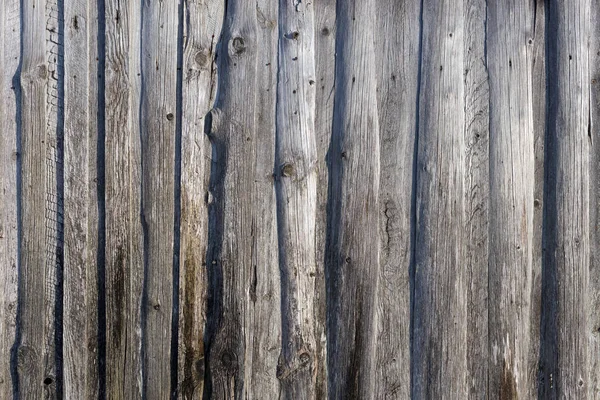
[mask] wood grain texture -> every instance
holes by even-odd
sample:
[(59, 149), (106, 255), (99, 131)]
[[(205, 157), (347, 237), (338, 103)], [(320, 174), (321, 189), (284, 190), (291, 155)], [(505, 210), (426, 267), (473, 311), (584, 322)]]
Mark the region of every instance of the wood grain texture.
[(47, 86), (49, 74), (45, 49), (46, 37), (46, 18), (44, 8), (34, 1), (23, 1), (21, 10), (22, 30), (21, 68), (19, 76), (20, 116), (20, 131), (18, 135), (21, 150), (20, 181), (21, 196), (19, 278), (18, 332), (16, 346), (18, 395), (27, 398), (42, 398), (46, 395), (44, 388), (45, 358), (48, 354), (47, 339), (48, 329), (45, 318), (49, 304), (46, 288), (47, 263), (46, 242), (46, 198), (48, 166), (46, 162), (47, 140), (46, 128)]
[(415, 152), (417, 101), (420, 49), (420, 2), (408, 2), (384, 1), (377, 4), (377, 24), (380, 34), (376, 35), (376, 46), (378, 89), (378, 110), (380, 131), (381, 171), (379, 201), (379, 233), (381, 252), (380, 286), (378, 294), (377, 373), (376, 398), (404, 399), (410, 397), (410, 370), (411, 288), (410, 271), (412, 255), (413, 172)]
[(98, 247), (97, 152), (97, 43), (96, 3), (85, 0), (68, 0), (65, 5), (65, 79), (64, 176), (64, 311), (63, 316), (64, 398), (93, 398), (99, 393), (97, 334), (98, 326), (97, 257)]
[(329, 151), (330, 170), (328, 236), (326, 256), (328, 347), (329, 396), (333, 398), (372, 398), (376, 383), (375, 354), (377, 320), (376, 315), (380, 260), (378, 232), (380, 160), (379, 141), (379, 129), (376, 87), (376, 70), (373, 29), (376, 20), (375, 3), (371, 1), (337, 2), (336, 19), (336, 51), (334, 112), (331, 145)]
[(530, 359), (530, 343), (538, 339), (529, 336), (533, 266), (533, 225), (535, 174), (532, 80), (534, 49), (530, 40), (534, 33), (534, 5), (526, 2), (518, 1), (488, 4), (488, 61), (490, 76), (490, 247), (489, 270), (489, 319), (494, 322), (489, 331), (490, 363), (489, 387), (490, 395), (502, 398), (523, 398), (534, 392), (536, 381), (530, 381), (528, 371), (536, 368), (537, 359)]
[(104, 187), (105, 247), (104, 256), (105, 276), (104, 280), (106, 305), (106, 398), (117, 399), (138, 399), (142, 397), (141, 326), (141, 300), (144, 265), (143, 260), (143, 237), (140, 217), (141, 193), (141, 151), (139, 117), (140, 79), (141, 74), (139, 53), (140, 37), (140, 11), (138, 2), (123, 4), (117, 0), (105, 1), (105, 83), (104, 88), (105, 102), (104, 106), (105, 122), (104, 135), (104, 153), (101, 160), (104, 164), (105, 178)]
[(17, 92), (13, 80), (19, 64), (20, 4), (19, 0), (13, 0), (0, 3), (0, 145), (0, 294), (0, 363), (0, 398), (11, 398), (13, 391), (11, 379), (11, 351), (16, 335), (16, 316), (18, 300), (18, 276), (17, 265), (19, 261), (18, 248), (18, 199), (17, 170), (19, 163), (19, 158), (17, 138)]
[(179, 331), (178, 392), (180, 399), (201, 399), (204, 388), (204, 328), (206, 321), (206, 300), (207, 288), (206, 265), (206, 235), (208, 230), (207, 199), (211, 152), (210, 143), (204, 132), (204, 118), (209, 110), (216, 92), (216, 73), (215, 66), (216, 48), (222, 23), (225, 2), (220, 0), (206, 2), (184, 1), (184, 18), (182, 99), (181, 176), (181, 226), (179, 296)]
[(465, 173), (465, 95), (464, 78), (465, 58), (464, 51), (465, 29), (464, 25), (465, 11), (464, 5), (448, 1), (432, 1), (424, 0), (422, 19), (423, 29), (420, 80), (416, 199), (416, 234), (415, 251), (412, 397), (421, 398), (467, 398), (467, 278), (463, 263), (465, 255), (464, 177)]

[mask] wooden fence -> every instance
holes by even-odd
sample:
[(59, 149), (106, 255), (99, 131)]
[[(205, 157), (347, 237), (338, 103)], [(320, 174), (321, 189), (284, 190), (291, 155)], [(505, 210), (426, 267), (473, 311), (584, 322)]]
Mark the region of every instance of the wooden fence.
[(0, 11), (0, 399), (171, 399), (367, 399), (600, 398), (600, 128), (600, 0), (1, 0)]

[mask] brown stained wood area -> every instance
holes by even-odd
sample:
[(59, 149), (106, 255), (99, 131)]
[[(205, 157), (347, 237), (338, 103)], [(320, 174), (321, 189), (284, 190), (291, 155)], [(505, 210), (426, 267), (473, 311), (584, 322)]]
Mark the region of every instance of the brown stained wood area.
[(532, 399), (600, 399), (600, 128), (600, 0), (517, 0), (179, 0), (3, 0), (0, 9), (0, 399)]

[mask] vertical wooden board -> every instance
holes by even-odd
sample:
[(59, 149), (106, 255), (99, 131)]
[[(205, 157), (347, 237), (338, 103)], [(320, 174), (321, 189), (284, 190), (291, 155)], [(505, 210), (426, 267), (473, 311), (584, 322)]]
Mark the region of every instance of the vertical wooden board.
[(246, 398), (262, 398), (267, 392), (275, 396), (280, 392), (280, 385), (276, 374), (281, 346), (281, 333), (282, 329), (280, 272), (278, 262), (276, 205), (273, 176), (275, 161), (275, 106), (277, 90), (278, 1), (261, 0), (256, 3), (256, 13), (258, 25), (257, 34), (256, 103), (255, 116), (254, 163), (254, 185), (252, 193), (252, 268), (249, 278), (249, 304), (246, 341), (246, 361), (244, 387)]
[(142, 396), (160, 399), (170, 397), (171, 328), (173, 297), (174, 202), (175, 152), (175, 126), (177, 62), (178, 8), (175, 2), (146, 2), (142, 2), (141, 36), (141, 71), (142, 75), (140, 121), (142, 152), (142, 221), (144, 240), (144, 291), (142, 299), (142, 345), (143, 385)]
[(318, 362), (315, 358), (316, 352), (314, 300), (315, 290), (315, 236), (317, 183), (316, 166), (315, 105), (314, 10), (311, 3), (294, 3), (283, 0), (279, 4), (279, 31), (276, 122), (275, 185), (277, 201), (277, 214), (279, 263), (281, 279), (281, 309), (282, 317), (281, 350), (277, 371), (281, 384), (280, 397), (288, 399), (301, 398), (310, 399), (316, 396), (315, 373)]
[(533, 267), (533, 225), (535, 174), (532, 80), (533, 64), (533, 47), (529, 41), (534, 31), (534, 3), (519, 1), (489, 3), (487, 36), (488, 46), (488, 62), (490, 78), (490, 248), (489, 271), (489, 315), (490, 323), (489, 342), (490, 356), (489, 387), (490, 395), (502, 398), (524, 398), (533, 392), (536, 382), (529, 379), (530, 364), (536, 365), (537, 359), (529, 359), (531, 342), (539, 339), (529, 336)]
[(207, 196), (211, 151), (210, 144), (204, 133), (204, 118), (211, 106), (211, 102), (216, 90), (216, 73), (215, 68), (216, 47), (220, 33), (225, 3), (221, 0), (214, 0), (204, 4), (196, 2), (185, 2), (183, 12), (184, 16), (183, 49), (181, 161), (181, 201), (179, 303), (179, 313), (178, 396), (182, 399), (198, 399), (202, 397), (204, 386), (204, 326), (206, 322), (206, 297), (207, 289), (206, 270)]
[(143, 275), (143, 236), (140, 218), (141, 190), (141, 150), (139, 120), (140, 64), (139, 53), (140, 6), (134, 2), (123, 5), (119, 0), (107, 0), (105, 4), (104, 33), (105, 49), (99, 60), (105, 64), (104, 107), (105, 120), (103, 126), (103, 158), (105, 174), (104, 190), (105, 244), (105, 255), (106, 343), (106, 397), (113, 399), (139, 399), (142, 395), (141, 359), (141, 316), (140, 312)]
[(489, 90), (486, 45), (486, 32), (488, 21), (487, 1), (481, 0), (470, 0), (465, 3), (464, 77), (465, 91), (465, 128), (464, 132), (465, 156), (464, 192), (465, 232), (465, 267), (467, 287), (467, 385), (470, 399), (488, 398), (488, 258), (489, 240), (488, 236), (489, 220)]
[(587, 399), (600, 399), (600, 201), (600, 149), (599, 130), (600, 112), (600, 61), (600, 4), (600, 0), (591, 0), (592, 12), (591, 16), (589, 57), (590, 65), (590, 124), (588, 132), (588, 137), (591, 147), (590, 191), (590, 276), (588, 290), (588, 330), (589, 346), (588, 350), (589, 358), (589, 375), (587, 379)]
[(66, 0), (65, 5), (65, 90), (64, 99), (65, 119), (64, 142), (64, 298), (63, 330), (64, 380), (64, 398), (98, 398), (98, 366), (97, 331), (98, 327), (97, 258), (98, 209), (96, 183), (97, 179), (96, 149), (98, 140), (96, 119), (97, 111), (97, 79), (96, 56), (97, 14), (96, 3), (85, 0)]
[(336, 0), (327, 0), (313, 3), (315, 18), (315, 32), (314, 36), (315, 44), (315, 74), (314, 85), (316, 85), (315, 112), (315, 132), (317, 152), (317, 203), (315, 235), (316, 247), (315, 298), (316, 327), (315, 331), (316, 343), (316, 357), (319, 361), (316, 372), (317, 398), (322, 399), (327, 398), (327, 375), (326, 304), (325, 262), (325, 247), (327, 231), (328, 173), (327, 155), (331, 141), (334, 100), (335, 66), (336, 8)]
[(18, 67), (19, 59), (20, 29), (20, 1), (12, 0), (0, 3), (0, 142), (0, 291), (2, 295), (0, 299), (0, 398), (11, 398), (13, 391), (11, 372), (11, 349), (16, 337), (16, 320), (18, 284), (17, 277), (18, 249), (18, 233), (17, 208), (19, 204), (17, 186), (18, 149), (17, 144), (17, 122), (16, 118), (17, 100), (13, 79)]
[(465, 9), (463, 3), (425, 0), (423, 12), (422, 64), (421, 68), (417, 166), (416, 233), (413, 323), (413, 357), (412, 396), (419, 398), (467, 398), (467, 285), (464, 264), (465, 243), (464, 198), (465, 151), (464, 36)]
[(412, 253), (413, 172), (415, 153), (416, 117), (420, 47), (420, 20), (421, 4), (417, 1), (401, 3), (393, 0), (378, 2), (376, 43), (378, 87), (378, 102), (381, 156), (381, 172), (379, 200), (379, 232), (381, 252), (381, 265), (378, 301), (377, 362), (377, 383), (375, 398), (410, 398), (410, 351), (411, 301), (410, 269)]
[(20, 84), (18, 111), (21, 125), (19, 135), (21, 152), (20, 179), (20, 234), (18, 332), (16, 345), (18, 389), (18, 395), (27, 398), (42, 398), (44, 394), (44, 360), (47, 350), (45, 315), (47, 306), (46, 279), (46, 177), (47, 173), (46, 152), (46, 113), (47, 101), (46, 88), (49, 75), (45, 50), (46, 36), (44, 7), (36, 6), (35, 1), (23, 1), (21, 12), (22, 29)]
[(591, 359), (588, 346), (592, 327), (588, 326), (588, 317), (590, 265), (590, 187), (591, 145), (590, 136), (590, 56), (589, 52), (591, 1), (585, 1), (565, 3), (558, 1), (550, 2), (548, 8), (548, 26), (555, 28), (547, 31), (547, 52), (548, 71), (554, 77), (548, 80), (547, 142), (545, 210), (545, 255), (543, 277), (544, 291), (542, 329), (541, 384), (540, 397), (583, 398), (587, 392), (589, 368)]
[(380, 161), (378, 112), (377, 108), (375, 46), (374, 39), (376, 18), (374, 1), (337, 2), (335, 92), (332, 140), (330, 150), (330, 179), (328, 233), (328, 242), (326, 251), (328, 348), (329, 396), (333, 398), (372, 398), (375, 391), (376, 380), (375, 365), (375, 352), (377, 321), (376, 316), (379, 267), (379, 244), (378, 231)]
[(206, 383), (206, 394), (216, 398), (243, 397), (247, 364), (246, 355), (246, 342), (247, 312), (253, 279), (252, 266), (253, 220), (252, 216), (253, 208), (248, 196), (254, 190), (256, 127), (255, 123), (257, 48), (257, 19), (256, 4), (251, 4), (243, 0), (229, 0), (219, 46), (219, 65), (218, 92), (214, 108), (207, 117), (207, 131), (213, 147), (209, 199), (209, 229), (207, 259), (209, 288), (207, 326), (208, 375), (211, 381)]

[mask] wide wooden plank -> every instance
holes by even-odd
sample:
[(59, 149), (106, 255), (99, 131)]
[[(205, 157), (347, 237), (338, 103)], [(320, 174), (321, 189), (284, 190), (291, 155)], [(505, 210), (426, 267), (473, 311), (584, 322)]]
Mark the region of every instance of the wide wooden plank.
[(486, 45), (487, 47), (486, 31), (489, 20), (487, 2), (483, 0), (470, 0), (465, 3), (464, 69), (465, 99), (465, 121), (464, 138), (465, 148), (464, 201), (465, 241), (466, 245), (465, 262), (467, 289), (467, 338), (468, 396), (472, 399), (488, 398), (488, 289), (489, 219), (489, 109), (490, 105)]
[(104, 123), (99, 133), (103, 138), (100, 150), (105, 174), (104, 193), (104, 220), (105, 241), (104, 260), (105, 309), (106, 329), (106, 360), (105, 365), (106, 397), (113, 399), (138, 399), (142, 397), (141, 352), (141, 302), (143, 275), (143, 237), (140, 217), (141, 191), (141, 150), (139, 120), (140, 67), (139, 48), (140, 11), (139, 4), (134, 2), (125, 4), (117, 0), (105, 1), (104, 28), (105, 53), (100, 56), (100, 68), (105, 70), (105, 82), (100, 82), (104, 103), (100, 109), (104, 109)]
[(533, 223), (535, 176), (533, 109), (532, 96), (534, 47), (530, 41), (534, 33), (534, 8), (532, 3), (520, 1), (491, 3), (488, 8), (488, 25), (487, 35), (490, 82), (490, 202), (489, 311), (490, 326), (489, 337), (490, 355), (489, 389), (490, 395), (502, 398), (524, 398), (533, 393), (537, 381), (530, 381), (528, 371), (536, 368), (537, 358), (530, 359), (530, 344), (539, 338), (529, 336), (533, 266)]
[(329, 396), (333, 398), (372, 398), (376, 383), (375, 359), (377, 298), (380, 262), (378, 232), (380, 160), (376, 86), (376, 65), (374, 39), (376, 18), (374, 1), (348, 1), (337, 4), (335, 91), (332, 141), (329, 154), (331, 167), (330, 174), (328, 237), (326, 260), (328, 316), (328, 348)]
[(420, 81), (416, 199), (416, 226), (413, 325), (413, 358), (412, 395), (417, 398), (467, 398), (467, 277), (463, 262), (465, 255), (464, 177), (465, 173), (465, 101), (464, 72), (465, 12), (464, 5), (449, 1), (425, 0), (422, 18), (423, 23)]
[(589, 344), (592, 327), (588, 325), (590, 262), (590, 173), (592, 144), (590, 126), (590, 59), (589, 44), (591, 0), (565, 3), (556, 0), (549, 3), (547, 21), (554, 28), (547, 32), (547, 69), (552, 76), (548, 81), (546, 184), (544, 221), (545, 225), (544, 240), (545, 255), (542, 279), (544, 287), (543, 300), (540, 396), (546, 398), (583, 398), (588, 391), (591, 358)]
[(36, 1), (22, 1), (21, 17), (22, 25), (21, 63), (18, 111), (20, 120), (20, 129), (17, 134), (21, 151), (20, 180), (20, 225), (19, 286), (18, 329), (16, 346), (17, 366), (17, 391), (20, 396), (27, 398), (44, 398), (45, 366), (44, 361), (48, 351), (46, 315), (49, 302), (46, 287), (47, 246), (46, 227), (46, 198), (48, 165), (46, 161), (47, 149), (46, 119), (48, 71), (46, 48), (46, 17), (44, 8), (36, 5)]
[(185, 15), (182, 40), (184, 45), (182, 91), (181, 181), (180, 266), (179, 286), (178, 393), (180, 399), (201, 399), (204, 388), (204, 326), (206, 322), (206, 305), (207, 283), (206, 269), (207, 215), (207, 195), (211, 154), (210, 142), (204, 134), (204, 118), (209, 110), (216, 92), (216, 81), (215, 60), (225, 4), (223, 0), (213, 0), (203, 4), (196, 2), (185, 2), (183, 11)]
[(66, 0), (65, 5), (65, 69), (64, 114), (65, 118), (64, 135), (64, 275), (63, 352), (64, 398), (96, 398), (99, 393), (97, 336), (98, 324), (97, 259), (98, 219), (97, 184), (97, 81), (97, 17), (96, 2), (85, 0)]
[(377, 374), (376, 398), (404, 399), (410, 397), (410, 370), (411, 287), (410, 283), (413, 239), (413, 194), (419, 58), (420, 54), (421, 2), (386, 1), (378, 2), (376, 45), (378, 88), (378, 105), (380, 132), (381, 162), (381, 173), (379, 199), (379, 233), (381, 252), (380, 286), (378, 295)]
[(0, 291), (2, 295), (0, 299), (0, 398), (11, 398), (13, 391), (11, 372), (11, 351), (16, 335), (16, 315), (17, 309), (18, 273), (17, 269), (18, 259), (18, 201), (17, 171), (19, 160), (19, 156), (17, 144), (17, 99), (13, 79), (18, 67), (19, 59), (20, 27), (20, 1), (12, 0), (0, 3)]
[(279, 31), (276, 122), (275, 185), (277, 200), (277, 214), (279, 261), (281, 280), (282, 345), (277, 374), (281, 382), (281, 398), (291, 399), (300, 398), (313, 399), (316, 393), (315, 376), (316, 367), (315, 350), (316, 346), (314, 301), (315, 291), (315, 238), (317, 182), (316, 167), (315, 104), (314, 11), (311, 3), (297, 4), (285, 0), (279, 2)]
[(207, 324), (208, 375), (211, 381), (206, 383), (206, 393), (216, 398), (243, 398), (244, 380), (247, 371), (246, 344), (247, 308), (251, 300), (254, 276), (252, 263), (253, 207), (247, 196), (254, 190), (256, 133), (255, 116), (256, 101), (257, 33), (258, 26), (256, 6), (243, 0), (228, 1), (219, 47), (218, 80), (218, 92), (214, 107), (207, 117), (207, 132), (213, 147), (213, 155), (209, 193), (209, 229), (207, 257), (209, 286)]

